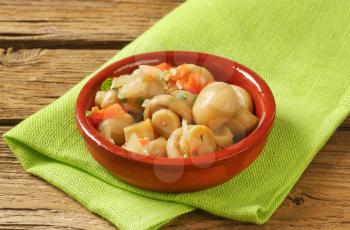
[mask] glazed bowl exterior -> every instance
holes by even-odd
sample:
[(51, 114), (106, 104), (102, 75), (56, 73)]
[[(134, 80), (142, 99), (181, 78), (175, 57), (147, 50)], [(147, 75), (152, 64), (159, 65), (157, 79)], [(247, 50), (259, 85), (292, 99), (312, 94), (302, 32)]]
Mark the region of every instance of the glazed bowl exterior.
[[(254, 161), (262, 151), (266, 143), (273, 124), (275, 113), (275, 104), (273, 95), (267, 84), (255, 73), (246, 67), (231, 60), (208, 54), (195, 52), (175, 51), (164, 51), (160, 52), (146, 53), (125, 58), (110, 65), (92, 77), (82, 89), (77, 99), (76, 108), (76, 119), (78, 128), (85, 141), (87, 147), (94, 158), (114, 175), (120, 179), (132, 185), (153, 191), (168, 192), (188, 192), (208, 188), (222, 183), (237, 175)], [(174, 159), (146, 156), (130, 152), (105, 140), (88, 120), (85, 112), (92, 107), (95, 94), (104, 80), (109, 77), (117, 77), (124, 74), (129, 74), (141, 64), (156, 65), (164, 62), (170, 63), (175, 66), (186, 63), (190, 63), (205, 67), (211, 72), (217, 81), (222, 81), (240, 86), (247, 90), (252, 97), (255, 105), (255, 114), (260, 120), (257, 128), (242, 140), (224, 149), (204, 155), (184, 159), (179, 157)]]

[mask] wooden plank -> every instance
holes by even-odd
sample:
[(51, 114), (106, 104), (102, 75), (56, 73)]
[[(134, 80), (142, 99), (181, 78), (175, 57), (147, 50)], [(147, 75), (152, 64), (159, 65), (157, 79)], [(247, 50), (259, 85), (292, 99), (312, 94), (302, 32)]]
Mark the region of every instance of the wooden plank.
[(116, 54), (117, 50), (66, 50), (57, 49), (53, 50), (43, 49), (36, 49), (12, 51), (9, 49), (0, 51), (0, 89), (1, 93), (0, 102), (0, 123), (6, 124), (15, 123), (44, 107), (63, 94), (75, 84), (87, 75), (95, 70), (106, 61)]
[(139, 0), (133, 0), (115, 1), (111, 0), (97, 1), (88, 0), (84, 1), (74, 0), (54, 0), (26, 1), (28, 0), (0, 0), (0, 48), (6, 48), (10, 47), (23, 48), (67, 47), (76, 48), (80, 47), (117, 49), (134, 39), (166, 14), (183, 2), (183, 0), (155, 0), (151, 1)]
[[(350, 186), (350, 130), (339, 129), (310, 165), (295, 187), (267, 224), (260, 226), (240, 223), (212, 215), (198, 210), (194, 212), (180, 217), (167, 224), (163, 229), (202, 229), (205, 225), (205, 229), (229, 229), (233, 228), (239, 229), (350, 229), (350, 198), (349, 194)], [(24, 172), (16, 159), (0, 140), (0, 229), (7, 229), (86, 229), (93, 225), (95, 229), (114, 229), (110, 224), (90, 213), (62, 192), (47, 183)], [(11, 127), (0, 127), (0, 135), (1, 135)]]
[[(43, 181), (25, 172), (14, 156), (3, 143), (1, 138), (0, 143), (0, 229), (88, 229), (94, 226), (94, 229), (115, 229), (110, 223), (89, 212), (78, 203), (74, 201), (69, 197), (57, 189)], [(0, 136), (11, 127), (0, 126)]]
[(342, 128), (349, 129), (350, 129), (350, 117), (347, 117), (346, 119), (340, 127)]
[[(119, 50), (82, 50), (60, 49), (25, 49), (15, 51), (11, 49), (0, 49), (0, 91), (2, 95), (0, 98), (0, 124), (15, 124), (47, 105), (63, 94), (70, 88), (91, 72), (95, 70), (106, 61), (116, 54)], [(343, 123), (342, 128), (350, 128), (350, 117)]]

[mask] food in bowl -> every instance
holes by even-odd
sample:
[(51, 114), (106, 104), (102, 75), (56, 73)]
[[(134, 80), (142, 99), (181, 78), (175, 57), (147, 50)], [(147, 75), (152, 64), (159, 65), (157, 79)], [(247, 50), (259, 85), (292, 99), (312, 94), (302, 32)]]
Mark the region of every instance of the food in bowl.
[(225, 148), (243, 139), (258, 126), (259, 120), (254, 114), (254, 104), (251, 96), (246, 90), (239, 86), (223, 82), (215, 81), (214, 77), (210, 71), (203, 67), (193, 64), (184, 64), (177, 66), (173, 66), (167, 63), (163, 63), (155, 66), (147, 65), (141, 65), (130, 74), (109, 78), (104, 81), (94, 97), (94, 105), (87, 113), (87, 118), (103, 137), (112, 143), (120, 146), (129, 151), (149, 156), (173, 158), (187, 158), (214, 152)]
[[(75, 109), (77, 126), (91, 155), (105, 168), (117, 177), (131, 185), (159, 192), (188, 192), (208, 188), (223, 183), (241, 172), (251, 164), (260, 154), (266, 145), (275, 117), (275, 104), (273, 94), (264, 80), (257, 74), (245, 66), (229, 59), (205, 53), (181, 51), (159, 51), (161, 52), (144, 53), (130, 56), (112, 63), (93, 75), (81, 90), (78, 96)], [(169, 63), (170, 69), (187, 62), (207, 69), (218, 82), (225, 82), (233, 87), (234, 85), (242, 87), (253, 99), (252, 104), (246, 103), (246, 109), (252, 108), (252, 114), (259, 119), (258, 124), (250, 133), (243, 130), (249, 130), (250, 119), (245, 119), (245, 110), (238, 110), (236, 116), (225, 123), (226, 127), (215, 130), (215, 140), (218, 147), (220, 141), (223, 146), (228, 139), (226, 134), (233, 129), (237, 131), (232, 136), (235, 143), (225, 148), (217, 147), (217, 151), (192, 157), (161, 157), (160, 151), (155, 156), (131, 152), (121, 147), (125, 142), (119, 145), (108, 140), (98, 130), (98, 126), (93, 126), (91, 119), (86, 116), (86, 111), (91, 109), (95, 104), (94, 99), (102, 84), (106, 79), (130, 74), (141, 65), (150, 65), (155, 66), (164, 62)], [(123, 113), (127, 118), (123, 121), (129, 122), (130, 114), (133, 119), (132, 124), (145, 120), (142, 113), (132, 113), (129, 105), (118, 103), (128, 114)], [(164, 141), (169, 142), (165, 136), (149, 145), (148, 148), (156, 148), (164, 152)], [(125, 138), (124, 129), (116, 129), (112, 137), (120, 135)], [(193, 107), (195, 100), (191, 97), (187, 97), (184, 101)], [(152, 118), (163, 115), (155, 115), (155, 111), (150, 111), (151, 117), (150, 121), (152, 126)], [(169, 94), (176, 96), (184, 92), (180, 90)], [(113, 118), (113, 109), (105, 115)], [(199, 93), (193, 93), (194, 99), (198, 98)], [(109, 123), (115, 125), (119, 122), (114, 121)], [(110, 85), (113, 79), (104, 84)], [(153, 132), (154, 138), (157, 138), (156, 132)], [(98, 115), (96, 121), (101, 122)], [(178, 116), (177, 111), (172, 111)], [(245, 98), (242, 94), (241, 100)], [(191, 123), (186, 126), (195, 125)], [(103, 110), (99, 105), (98, 109)]]

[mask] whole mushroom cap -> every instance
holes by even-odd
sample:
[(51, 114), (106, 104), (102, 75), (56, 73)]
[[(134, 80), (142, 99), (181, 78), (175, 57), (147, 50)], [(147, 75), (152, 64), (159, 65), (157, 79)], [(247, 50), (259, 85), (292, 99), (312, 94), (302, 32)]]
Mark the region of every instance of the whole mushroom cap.
[(206, 86), (199, 94), (196, 100), (192, 110), (195, 123), (205, 125), (214, 130), (219, 128), (225, 123), (233, 117), (240, 107), (239, 99), (233, 89), (229, 84), (222, 82), (215, 82)]
[(235, 85), (231, 85), (231, 86), (234, 90), (238, 97), (240, 105), (244, 108), (253, 113), (254, 109), (253, 101), (251, 95), (243, 88), (239, 86)]

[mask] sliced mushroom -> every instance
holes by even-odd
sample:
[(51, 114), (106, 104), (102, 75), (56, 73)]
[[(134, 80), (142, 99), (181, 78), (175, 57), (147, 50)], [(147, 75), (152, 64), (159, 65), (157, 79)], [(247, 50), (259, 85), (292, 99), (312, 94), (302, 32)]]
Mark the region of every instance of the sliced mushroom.
[(153, 140), (154, 138), (154, 133), (152, 125), (149, 119), (131, 125), (124, 128), (125, 139), (127, 142), (133, 133), (135, 133), (136, 134), (138, 138), (146, 138), (149, 140)]
[(184, 90), (176, 90), (171, 93), (171, 95), (172, 95), (179, 99), (184, 101), (185, 102), (192, 108), (197, 97), (198, 96), (188, 91)]
[(135, 80), (138, 76), (134, 75), (122, 75), (118, 77), (114, 77), (112, 81), (111, 88), (118, 89), (122, 87), (122, 86), (131, 82)]
[(111, 90), (106, 91), (106, 93), (105, 93), (100, 105), (102, 109), (108, 107), (108, 106), (119, 102), (118, 95), (117, 91), (115, 89), (111, 89)]
[(182, 133), (182, 127), (181, 127), (177, 129), (172, 133), (167, 142), (167, 156), (170, 158), (178, 158), (182, 157), (181, 151), (180, 151), (179, 147), (179, 143)]
[(231, 119), (240, 107), (238, 97), (229, 84), (222, 82), (216, 82), (208, 85), (201, 91), (196, 100), (192, 109), (193, 113), (194, 120), (196, 124), (200, 124), (208, 126), (210, 129), (214, 130), (219, 128), (225, 123)]
[(212, 74), (204, 67), (193, 64), (184, 64), (179, 66), (180, 67), (184, 65), (192, 72), (194, 73), (198, 73), (202, 75), (206, 80), (214, 80), (214, 78)]
[(237, 95), (239, 100), (240, 106), (246, 109), (252, 113), (253, 113), (254, 109), (254, 107), (251, 95), (244, 89), (242, 87), (235, 85), (231, 85), (231, 86), (234, 90), (236, 94)]
[(222, 126), (222, 127), (218, 129), (213, 132), (214, 133), (214, 137), (216, 142), (219, 147), (224, 148), (225, 148), (233, 144), (234, 143), (233, 136), (233, 135), (230, 130), (227, 126)]
[(208, 83), (215, 80), (214, 79), (213, 75), (205, 68), (194, 64), (183, 64), (179, 66), (178, 66), (176, 74), (183, 74), (187, 73), (192, 74), (194, 73), (199, 75), (197, 76), (200, 76), (201, 79), (200, 79), (203, 86)]
[(254, 115), (252, 113), (245, 109), (240, 109), (234, 117), (234, 119), (235, 119), (241, 123), (247, 132), (248, 133), (249, 133), (258, 125), (259, 119)]
[[(157, 91), (161, 90), (165, 90), (165, 84), (160, 81), (165, 73), (163, 72), (159, 69), (153, 66), (144, 65), (140, 65), (138, 69), (135, 70), (132, 74), (128, 75), (122, 75), (118, 77), (113, 78), (111, 88), (118, 89), (124, 86), (126, 86), (122, 91), (121, 95), (119, 95), (123, 98), (130, 98), (134, 97), (137, 98), (134, 96), (129, 96), (129, 94), (133, 92), (124, 92), (129, 90), (132, 85), (139, 85), (154, 89)], [(143, 94), (147, 94), (147, 92), (142, 92), (136, 88), (132, 88), (132, 91), (139, 91), (136, 93)], [(154, 77), (154, 82), (148, 81)], [(137, 95), (141, 97), (147, 95)], [(158, 85), (160, 86), (162, 87), (158, 87)], [(160, 94), (162, 93), (157, 93)]]
[(161, 109), (153, 113), (151, 121), (152, 125), (154, 129), (157, 134), (166, 138), (169, 138), (172, 132), (176, 129), (181, 125), (179, 116), (174, 112), (172, 110), (166, 109)]
[(248, 135), (258, 124), (259, 123), (259, 119), (254, 115), (246, 109), (242, 108), (235, 115), (235, 116), (226, 123), (227, 127), (230, 129), (234, 136), (235, 141), (238, 141), (242, 139)]
[(140, 76), (135, 77), (135, 79), (125, 84), (119, 89), (118, 93), (118, 97), (121, 98), (133, 101), (136, 101), (137, 98), (141, 98), (145, 99), (150, 98), (157, 95), (164, 94), (165, 92), (165, 82), (158, 77), (151, 75), (145, 75), (141, 74)]
[(241, 140), (246, 136), (247, 136), (247, 133), (244, 126), (236, 119), (232, 119), (225, 123), (225, 124), (230, 130), (233, 135), (234, 135), (233, 140), (234, 138), (234, 142), (237, 142)]
[(217, 148), (216, 143), (213, 132), (206, 126), (202, 125), (190, 125), (187, 129), (182, 132), (182, 135), (179, 141), (179, 147), (182, 154), (186, 154), (191, 157), (192, 156), (197, 156), (208, 153), (216, 151)]
[(165, 72), (164, 72), (158, 68), (154, 66), (146, 65), (140, 65), (139, 67), (140, 73), (141, 73), (145, 75), (150, 75), (158, 77), (160, 79), (164, 79), (165, 75), (166, 75)]
[(176, 73), (170, 77), (168, 86), (176, 86), (177, 89), (185, 89), (193, 93), (197, 94), (209, 83), (214, 81), (214, 79), (212, 75), (208, 70), (203, 67), (192, 64), (185, 64), (178, 66), (176, 69)]
[(184, 102), (171, 95), (159, 95), (154, 97), (148, 102), (144, 111), (144, 119), (152, 118), (153, 113), (163, 108), (167, 108), (178, 114), (181, 118), (185, 119), (188, 123), (192, 123), (192, 112), (190, 107)]
[(167, 141), (164, 137), (160, 137), (150, 142), (146, 145), (144, 147), (148, 153), (149, 155), (153, 156), (162, 157), (166, 157), (167, 155)]
[(132, 116), (127, 113), (121, 115), (118, 119), (107, 119), (101, 122), (102, 123), (98, 126), (98, 130), (110, 141), (115, 144), (120, 145), (124, 143), (125, 142), (124, 133), (124, 128), (134, 123), (134, 120)]
[(173, 158), (186, 157), (196, 156), (216, 151), (217, 147), (214, 136), (213, 132), (207, 127), (203, 125), (190, 125), (185, 128), (178, 128), (173, 132), (168, 140), (167, 145), (167, 153), (169, 158)]

